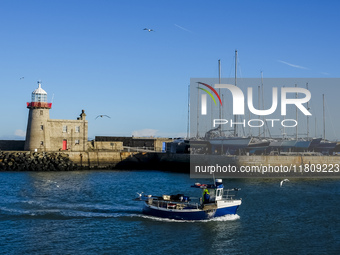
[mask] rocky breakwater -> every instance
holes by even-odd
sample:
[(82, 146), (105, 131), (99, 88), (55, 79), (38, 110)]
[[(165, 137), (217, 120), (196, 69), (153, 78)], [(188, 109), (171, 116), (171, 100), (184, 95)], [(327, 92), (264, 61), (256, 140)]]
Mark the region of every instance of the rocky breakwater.
[(0, 171), (69, 171), (78, 169), (78, 166), (72, 162), (67, 154), (59, 153), (41, 153), (33, 152), (35, 153), (27, 152), (6, 152), (0, 151)]

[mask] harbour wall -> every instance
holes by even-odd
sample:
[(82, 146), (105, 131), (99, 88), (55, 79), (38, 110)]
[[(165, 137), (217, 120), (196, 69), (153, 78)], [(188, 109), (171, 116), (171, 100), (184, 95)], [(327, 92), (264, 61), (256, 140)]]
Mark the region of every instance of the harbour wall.
[(191, 162), (197, 164), (214, 164), (225, 165), (230, 164), (238, 167), (243, 166), (260, 166), (258, 165), (285, 166), (295, 165), (297, 166), (307, 164), (340, 164), (340, 156), (321, 156), (299, 155), (264, 155), (242, 156), (231, 156), (209, 155), (191, 155), (190, 158)]
[(25, 141), (23, 140), (0, 140), (0, 150), (13, 151), (23, 151), (24, 149)]
[[(189, 158), (184, 156), (184, 160), (179, 156), (167, 156), (163, 153), (130, 152), (99, 151), (83, 152), (64, 151), (50, 152), (11, 151), (0, 151), (0, 171), (63, 171), (89, 169), (146, 169), (163, 170), (179, 169), (173, 166), (182, 165), (182, 167), (189, 163)], [(179, 171), (185, 171), (184, 167)]]
[(248, 166), (270, 165), (273, 166), (287, 166), (294, 165), (298, 166), (306, 164), (340, 164), (340, 156), (309, 156), (299, 155), (255, 156), (232, 156), (210, 155), (197, 155), (147, 152), (125, 152), (103, 151), (79, 152), (39, 152), (11, 151), (0, 151), (0, 171), (53, 171), (68, 170), (91, 169), (138, 169), (163, 170), (190, 173), (190, 162), (199, 165), (217, 165)]
[(91, 169), (141, 169), (160, 170), (164, 170), (184, 172), (189, 172), (190, 162), (190, 155), (186, 154), (172, 154), (156, 152), (121, 152), (99, 151), (94, 151), (90, 152), (65, 152), (69, 155), (70, 160), (82, 168)]

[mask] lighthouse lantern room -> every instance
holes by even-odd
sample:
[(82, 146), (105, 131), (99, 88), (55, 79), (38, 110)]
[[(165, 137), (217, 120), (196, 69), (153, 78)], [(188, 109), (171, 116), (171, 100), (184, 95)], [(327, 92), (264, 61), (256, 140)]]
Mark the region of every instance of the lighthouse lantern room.
[(33, 91), (32, 93), (32, 97), (31, 102), (28, 102), (27, 104), (27, 108), (45, 108), (50, 109), (52, 105), (52, 103), (48, 103), (47, 100), (47, 95), (46, 91), (41, 88), (41, 83), (42, 82), (38, 81), (38, 88)]

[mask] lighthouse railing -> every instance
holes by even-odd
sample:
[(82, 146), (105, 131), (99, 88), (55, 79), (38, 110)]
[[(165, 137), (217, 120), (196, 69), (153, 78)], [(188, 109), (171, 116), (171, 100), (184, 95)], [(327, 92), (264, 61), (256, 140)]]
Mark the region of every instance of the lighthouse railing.
[(27, 102), (27, 108), (46, 108), (50, 109), (52, 107), (52, 103), (42, 102)]

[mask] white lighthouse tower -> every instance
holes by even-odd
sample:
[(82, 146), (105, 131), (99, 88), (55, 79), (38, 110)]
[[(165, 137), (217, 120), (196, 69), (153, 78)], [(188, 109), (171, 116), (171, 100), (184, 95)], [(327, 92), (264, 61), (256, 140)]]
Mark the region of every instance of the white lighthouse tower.
[(31, 102), (26, 103), (29, 110), (27, 129), (26, 131), (25, 150), (34, 151), (46, 151), (47, 141), (49, 139), (46, 134), (47, 121), (49, 120), (49, 111), (52, 107), (52, 103), (47, 103), (47, 95), (46, 91), (42, 89), (40, 81), (38, 81), (38, 88), (32, 92), (32, 97)]

